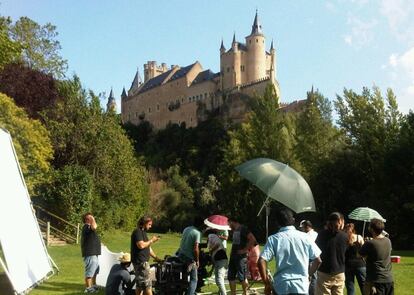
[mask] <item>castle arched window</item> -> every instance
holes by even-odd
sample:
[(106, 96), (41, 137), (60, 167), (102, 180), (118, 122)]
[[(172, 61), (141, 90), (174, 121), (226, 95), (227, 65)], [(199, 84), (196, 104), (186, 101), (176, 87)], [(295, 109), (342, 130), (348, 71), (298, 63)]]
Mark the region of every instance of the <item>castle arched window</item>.
[(230, 67), (227, 67), (227, 72), (231, 71), (230, 70)]
[(161, 110), (160, 109), (160, 105), (158, 103), (157, 105), (157, 111)]
[(249, 40), (249, 44), (251, 44), (251, 40)]
[(148, 108), (148, 113), (151, 113), (151, 107)]
[(258, 39), (256, 39), (256, 43), (258, 43)]

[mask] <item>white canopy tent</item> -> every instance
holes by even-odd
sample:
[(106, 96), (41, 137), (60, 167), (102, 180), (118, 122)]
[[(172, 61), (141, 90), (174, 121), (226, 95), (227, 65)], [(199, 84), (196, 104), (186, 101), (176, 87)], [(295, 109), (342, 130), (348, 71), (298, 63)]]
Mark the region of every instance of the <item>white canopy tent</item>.
[(0, 128), (0, 241), (5, 261), (0, 256), (0, 261), (11, 283), (16, 294), (24, 294), (49, 276), (53, 274), (53, 267), (42, 237), (26, 186), (13, 145), (11, 135), (5, 130)]

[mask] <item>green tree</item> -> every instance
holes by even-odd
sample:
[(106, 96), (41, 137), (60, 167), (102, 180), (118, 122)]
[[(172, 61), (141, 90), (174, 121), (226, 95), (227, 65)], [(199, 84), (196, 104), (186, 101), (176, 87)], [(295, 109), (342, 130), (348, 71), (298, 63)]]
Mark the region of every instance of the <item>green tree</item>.
[(157, 228), (163, 230), (182, 231), (193, 219), (198, 213), (194, 207), (194, 193), (188, 182), (188, 177), (181, 175), (179, 165), (174, 165), (166, 170), (165, 180), (166, 186), (156, 197), (153, 204), (151, 204), (152, 214), (157, 220)]
[(329, 100), (317, 91), (312, 90), (307, 93), (306, 103), (303, 110), (298, 115), (296, 126), (296, 139), (295, 154), (304, 167), (303, 172), (309, 177), (317, 172), (322, 162), (329, 160), (333, 151), (340, 146), (339, 133), (332, 123), (332, 109)]
[(105, 113), (100, 106), (99, 97), (83, 89), (78, 78), (76, 77), (71, 80), (60, 82), (59, 91), (62, 100), (57, 103), (55, 108), (51, 109), (45, 116), (45, 124), (50, 131), (55, 153), (54, 166), (58, 169), (68, 165), (78, 165), (86, 168), (93, 178), (94, 188), (94, 198), (90, 206), (96, 215), (100, 217), (102, 227), (133, 227), (147, 205), (147, 173), (140, 161), (135, 158), (132, 145), (121, 126), (119, 119), (113, 112)]
[(249, 222), (256, 220), (255, 229), (258, 233), (264, 233), (264, 213), (258, 219), (256, 216), (265, 199), (264, 194), (237, 174), (234, 168), (245, 161), (260, 157), (270, 158), (282, 162), (287, 163), (300, 171), (301, 167), (295, 156), (293, 148), (295, 145), (295, 115), (281, 111), (279, 108), (278, 98), (275, 90), (273, 86), (269, 85), (262, 96), (254, 97), (251, 101), (251, 111), (248, 115), (247, 120), (239, 126), (236, 126), (229, 131), (229, 143), (224, 149), (224, 154), (218, 175), (221, 184), (221, 190), (216, 194), (218, 206), (221, 212), (229, 214), (243, 222)]
[(8, 31), (9, 26), (11, 22), (10, 18), (0, 17), (0, 70), (4, 69), (4, 66), (10, 63), (18, 61), (21, 57), (22, 45), (17, 42), (13, 41), (9, 36)]
[(86, 168), (76, 165), (68, 165), (56, 170), (51, 170), (51, 182), (41, 187), (41, 202), (53, 212), (58, 212), (59, 216), (74, 224), (79, 223), (83, 214), (86, 212), (91, 210), (91, 202), (93, 198), (93, 180)]
[(62, 58), (59, 53), (61, 49), (60, 42), (56, 39), (58, 35), (56, 27), (50, 23), (44, 25), (40, 25), (34, 21), (27, 17), (21, 17), (18, 21), (8, 26), (8, 32), (10, 39), (21, 45), (22, 49), (21, 56), (24, 62), (31, 68), (36, 69), (59, 78), (64, 77), (67, 67), (67, 61)]
[(9, 131), (12, 137), (14, 145), (30, 196), (35, 196), (38, 186), (48, 181), (47, 175), (50, 168), (50, 163), (53, 153), (51, 142), (49, 137), (49, 133), (43, 125), (37, 120), (30, 119), (24, 110), (16, 106), (11, 98), (1, 93), (0, 94), (0, 127)]

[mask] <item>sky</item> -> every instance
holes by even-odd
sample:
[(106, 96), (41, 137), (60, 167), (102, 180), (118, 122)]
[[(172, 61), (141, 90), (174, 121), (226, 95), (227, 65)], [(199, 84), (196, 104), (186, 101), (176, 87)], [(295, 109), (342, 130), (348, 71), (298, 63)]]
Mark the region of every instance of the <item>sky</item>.
[(138, 68), (143, 78), (143, 64), (150, 60), (183, 66), (199, 61), (204, 68), (218, 73), (220, 60), (219, 49), (223, 37), (225, 47), (229, 49), (234, 32), (238, 42), (245, 42), (245, 37), (250, 34), (256, 8), (266, 39), (267, 50), (273, 40), (277, 55), (276, 62), (277, 77), (281, 90), (281, 102), (288, 102), (306, 98), (306, 92), (313, 87), (333, 101), (346, 88), (361, 93), (364, 86), (369, 87), (378, 86), (384, 94), (388, 87), (396, 93), (400, 111), (405, 113), (414, 108), (414, 0), (262, 0), (258, 1), (232, 0), (153, 0), (149, 1), (131, 0), (0, 0), (0, 16), (10, 16), (14, 22), (21, 16), (27, 16), (42, 25), (49, 22), (57, 26), (58, 38), (62, 47), (61, 54), (69, 63), (68, 77), (77, 74), (86, 88), (108, 95), (112, 87), (120, 111), (120, 96), (123, 88), (129, 89)]

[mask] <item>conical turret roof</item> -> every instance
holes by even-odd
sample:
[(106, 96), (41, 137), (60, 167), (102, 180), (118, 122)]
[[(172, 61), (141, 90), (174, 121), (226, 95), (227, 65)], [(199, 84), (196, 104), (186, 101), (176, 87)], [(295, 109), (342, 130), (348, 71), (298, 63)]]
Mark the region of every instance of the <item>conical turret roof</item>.
[(125, 87), (123, 87), (123, 92), (122, 90), (121, 98), (126, 98), (127, 96), (125, 89)]
[(142, 84), (142, 80), (139, 73), (139, 72), (138, 68), (137, 71), (130, 88), (130, 90), (134, 90), (138, 89), (141, 84)]
[(220, 49), (221, 51), (225, 50), (224, 51), (226, 50), (224, 46), (223, 39), (222, 37)]
[(258, 12), (256, 9), (256, 12), (254, 20), (252, 27), (251, 35), (262, 34), (263, 34), (262, 29), (262, 27), (259, 21), (258, 16)]

